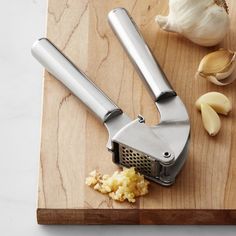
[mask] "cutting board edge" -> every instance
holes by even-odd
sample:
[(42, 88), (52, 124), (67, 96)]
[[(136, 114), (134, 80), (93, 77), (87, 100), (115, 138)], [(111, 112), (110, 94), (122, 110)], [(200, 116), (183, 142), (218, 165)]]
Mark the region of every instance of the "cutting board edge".
[[(49, 209), (37, 208), (37, 220), (38, 224), (47, 225), (59, 224), (70, 225), (98, 225), (107, 224), (111, 225), (115, 224), (124, 225), (194, 225), (236, 225), (236, 209), (164, 209), (92, 209)], [(123, 213), (125, 210), (125, 214)]]

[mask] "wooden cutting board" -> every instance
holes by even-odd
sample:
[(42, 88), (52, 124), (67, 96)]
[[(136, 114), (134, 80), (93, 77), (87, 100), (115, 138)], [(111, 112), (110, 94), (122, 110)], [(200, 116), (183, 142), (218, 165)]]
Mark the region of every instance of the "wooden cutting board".
[[(129, 11), (140, 28), (145, 39), (168, 77), (170, 82), (184, 102), (190, 115), (191, 123), (191, 138), (189, 152), (189, 157), (175, 184), (170, 187), (165, 187), (152, 183), (150, 187), (150, 193), (146, 196), (138, 199), (135, 204), (119, 203), (114, 201), (85, 185), (85, 179), (92, 170), (97, 169), (103, 173), (111, 174), (119, 168), (111, 162), (111, 154), (106, 150), (107, 132), (103, 125), (88, 111), (83, 104), (68, 91), (65, 87), (46, 72), (44, 84), (40, 171), (37, 219), (40, 224), (236, 224), (236, 130), (235, 113), (236, 97), (235, 84), (224, 87), (219, 87), (204, 80), (194, 80), (194, 75), (201, 59), (205, 54), (217, 48), (206, 48), (198, 46), (175, 34), (163, 32), (154, 21), (155, 15), (168, 13), (168, 1), (158, 0), (108, 0), (48, 0), (47, 37), (61, 50), (80, 68), (114, 101), (132, 118), (136, 118), (138, 114), (142, 114), (146, 119), (148, 124), (156, 124), (158, 120), (158, 113), (150, 97), (121, 46), (111, 30), (107, 22), (107, 14), (113, 8), (120, 6), (124, 7)], [(222, 117), (222, 129), (217, 137), (209, 137), (203, 128), (200, 114), (194, 107), (195, 100), (202, 94), (210, 91), (220, 91), (227, 95), (233, 103), (233, 111), (229, 117)], [(230, 32), (220, 46), (236, 50), (236, 31), (233, 27), (236, 23), (236, 1), (229, 1), (232, 24)]]

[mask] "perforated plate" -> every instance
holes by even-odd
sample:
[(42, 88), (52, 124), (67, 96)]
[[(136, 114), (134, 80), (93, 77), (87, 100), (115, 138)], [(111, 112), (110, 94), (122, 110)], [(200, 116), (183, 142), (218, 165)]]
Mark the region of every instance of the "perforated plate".
[(119, 145), (119, 156), (120, 164), (123, 166), (130, 167), (134, 167), (141, 173), (147, 176), (156, 178), (158, 173), (159, 173), (160, 169), (159, 163), (154, 159), (149, 156), (136, 151), (129, 148), (125, 146)]

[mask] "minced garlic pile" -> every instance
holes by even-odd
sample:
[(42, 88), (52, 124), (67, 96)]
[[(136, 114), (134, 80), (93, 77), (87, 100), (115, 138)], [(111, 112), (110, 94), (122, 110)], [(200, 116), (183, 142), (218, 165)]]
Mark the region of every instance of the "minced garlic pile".
[(148, 186), (149, 182), (143, 178), (145, 177), (136, 171), (134, 167), (128, 168), (130, 169), (125, 168), (120, 172), (116, 171), (112, 176), (106, 175), (102, 175), (96, 170), (92, 171), (86, 179), (86, 184), (92, 187), (96, 190), (102, 193), (107, 194), (113, 199), (122, 202), (126, 200), (126, 199), (130, 202), (135, 202), (135, 197), (144, 195), (148, 193)]

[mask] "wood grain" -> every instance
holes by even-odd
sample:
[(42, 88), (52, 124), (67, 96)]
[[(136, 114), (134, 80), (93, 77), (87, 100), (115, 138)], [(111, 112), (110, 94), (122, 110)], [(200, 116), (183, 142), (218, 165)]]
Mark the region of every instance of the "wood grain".
[[(154, 21), (155, 14), (167, 14), (168, 10), (167, 1), (155, 0), (115, 0), (111, 1), (101, 0), (49, 0), (48, 4), (47, 37), (53, 42), (81, 69), (114, 101), (132, 118), (136, 118), (138, 114), (142, 114), (149, 124), (156, 124), (158, 120), (158, 113), (149, 95), (119, 43), (113, 34), (107, 22), (107, 14), (112, 8), (120, 6), (124, 7), (129, 11), (140, 28), (143, 35), (166, 74), (170, 82), (184, 102), (190, 115), (192, 132), (190, 142), (189, 157), (175, 184), (169, 188), (152, 183), (150, 187), (150, 193), (146, 196), (137, 200), (135, 204), (114, 202), (104, 195), (98, 193), (85, 185), (85, 178), (91, 170), (98, 169), (103, 173), (110, 174), (118, 168), (112, 163), (111, 154), (106, 150), (107, 130), (87, 110), (81, 102), (70, 93), (65, 87), (46, 72), (44, 82), (43, 109), (42, 126), (39, 189), (37, 217), (40, 224), (181, 224), (236, 224), (236, 161), (235, 84), (222, 88), (203, 80), (193, 79), (200, 60), (206, 53), (216, 49), (200, 47), (177, 35), (161, 31)], [(202, 94), (209, 91), (220, 91), (227, 95), (233, 103), (233, 112), (228, 118), (222, 117), (222, 129), (217, 137), (213, 138), (209, 137), (202, 127), (201, 117), (194, 107), (195, 100)], [(232, 23), (230, 32), (220, 46), (236, 50), (236, 32), (233, 27), (236, 22), (236, 2), (232, 0), (229, 2)]]

